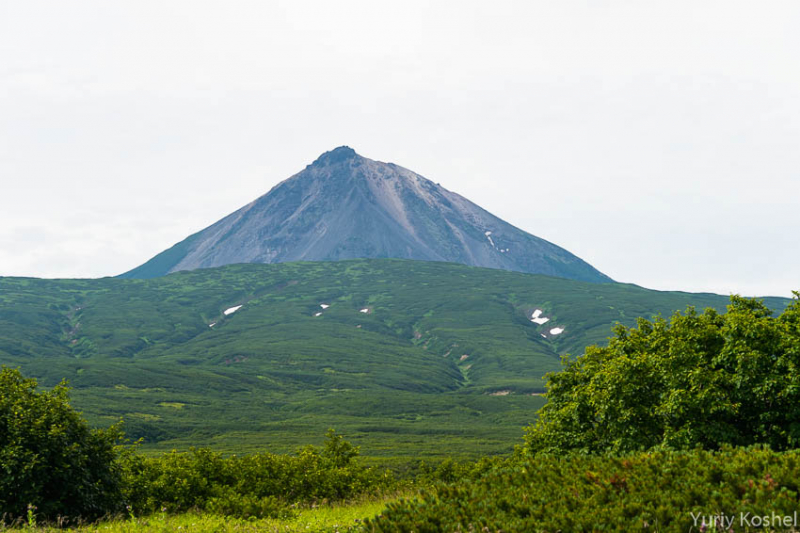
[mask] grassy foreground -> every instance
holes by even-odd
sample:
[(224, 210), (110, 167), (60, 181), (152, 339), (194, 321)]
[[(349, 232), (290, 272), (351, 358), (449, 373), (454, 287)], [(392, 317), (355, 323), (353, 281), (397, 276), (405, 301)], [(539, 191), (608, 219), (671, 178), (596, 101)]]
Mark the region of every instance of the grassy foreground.
[(131, 517), (105, 520), (91, 524), (65, 528), (59, 528), (55, 525), (36, 525), (35, 517), (28, 523), (4, 524), (0, 522), (0, 531), (20, 531), (44, 533), (66, 532), (85, 533), (117, 533), (140, 532), (147, 533), (181, 531), (191, 533), (232, 532), (242, 533), (259, 532), (273, 533), (314, 532), (337, 532), (356, 531), (365, 519), (377, 517), (388, 504), (411, 496), (411, 493), (398, 492), (379, 496), (367, 496), (351, 501), (299, 508), (295, 516), (283, 519), (240, 519), (212, 515), (207, 513), (192, 512), (173, 515), (162, 513), (146, 517)]

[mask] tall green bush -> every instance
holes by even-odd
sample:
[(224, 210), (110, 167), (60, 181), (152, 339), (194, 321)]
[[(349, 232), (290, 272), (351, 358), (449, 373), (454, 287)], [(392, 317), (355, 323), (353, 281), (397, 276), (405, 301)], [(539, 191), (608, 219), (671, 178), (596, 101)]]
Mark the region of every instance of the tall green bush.
[(544, 452), (561, 453), (571, 450), (587, 453), (608, 451), (617, 453), (655, 448), (686, 449), (698, 446), (714, 449), (724, 444), (743, 446), (765, 443), (777, 451), (800, 447), (800, 293), (795, 292), (794, 300), (778, 318), (758, 300), (732, 296), (727, 314), (720, 314), (711, 308), (699, 313), (690, 307), (685, 314), (677, 313), (668, 321), (660, 317), (650, 321), (639, 318), (637, 328), (617, 326), (607, 347), (589, 346), (583, 356), (566, 361), (563, 371), (547, 375), (547, 403), (539, 412), (538, 420), (526, 433), (526, 450), (533, 455)]
[(122, 502), (121, 475), (116, 461), (118, 453), (116, 447), (123, 435), (117, 425), (104, 430), (93, 430), (69, 404), (68, 387), (63, 383), (48, 391), (37, 391), (37, 380), (24, 378), (18, 370), (4, 367), (0, 371), (0, 516), (15, 517), (25, 516), (30, 504), (38, 515), (49, 519), (56, 516), (94, 518), (119, 509)]

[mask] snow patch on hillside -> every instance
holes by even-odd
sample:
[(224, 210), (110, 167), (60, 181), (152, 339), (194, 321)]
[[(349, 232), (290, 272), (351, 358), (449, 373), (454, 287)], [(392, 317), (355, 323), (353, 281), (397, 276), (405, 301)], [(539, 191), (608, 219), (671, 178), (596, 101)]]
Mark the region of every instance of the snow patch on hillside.
[(530, 320), (538, 325), (542, 325), (548, 322), (550, 319), (547, 317), (542, 316), (543, 311), (540, 309), (536, 309), (533, 313)]
[(226, 309), (223, 314), (226, 316), (228, 316), (234, 313), (244, 306), (243, 305), (239, 305)]

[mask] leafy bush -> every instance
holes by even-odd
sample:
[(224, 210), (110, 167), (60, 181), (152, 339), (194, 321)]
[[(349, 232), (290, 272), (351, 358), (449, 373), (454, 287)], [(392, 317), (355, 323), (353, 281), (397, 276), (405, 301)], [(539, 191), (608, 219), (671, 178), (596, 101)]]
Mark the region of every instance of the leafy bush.
[[(469, 531), (512, 532), (643, 531), (678, 532), (711, 530), (712, 515), (734, 518), (733, 531), (772, 530), (756, 526), (765, 516), (776, 526), (774, 517), (793, 517), (800, 504), (800, 451), (773, 452), (763, 448), (725, 448), (720, 451), (660, 451), (622, 456), (591, 456), (574, 454), (566, 457), (542, 456), (525, 459), (491, 471), (479, 480), (437, 485), (423, 492), (418, 498), (391, 503), (381, 515), (366, 522), (365, 530), (376, 533)], [(704, 516), (707, 529), (701, 529)], [(717, 527), (718, 532), (729, 528)]]
[(371, 490), (386, 486), (392, 482), (391, 477), (374, 469), (360, 466), (355, 461), (359, 450), (331, 430), (327, 435), (327, 441), (321, 450), (313, 446), (303, 447), (296, 456), (264, 453), (242, 456), (224, 457), (219, 453), (204, 449), (193, 449), (186, 453), (174, 452), (156, 457), (130, 455), (125, 462), (126, 491), (129, 503), (137, 513), (154, 513), (165, 507), (172, 513), (196, 508), (214, 513), (240, 517), (278, 517), (290, 514), (289, 504), (329, 499), (343, 499)]
[(39, 516), (51, 518), (58, 515), (74, 517), (94, 518), (119, 509), (122, 501), (120, 472), (116, 461), (118, 454), (116, 446), (123, 435), (117, 426), (104, 430), (94, 430), (70, 407), (67, 386), (63, 383), (48, 391), (38, 392), (36, 380), (24, 378), (18, 370), (3, 367), (0, 371), (0, 514), (15, 518), (25, 516), (30, 504)]
[(226, 490), (222, 495), (208, 499), (205, 505), (205, 510), (211, 514), (220, 516), (244, 518), (288, 518), (294, 514), (284, 501), (275, 496), (261, 497), (239, 494), (231, 490)]
[(733, 296), (726, 315), (707, 308), (701, 315), (690, 307), (685, 314), (676, 313), (669, 322), (661, 318), (650, 321), (640, 318), (636, 328), (617, 326), (608, 347), (590, 346), (582, 357), (566, 362), (563, 371), (548, 375), (547, 404), (539, 411), (539, 420), (526, 434), (526, 449), (531, 454), (572, 450), (590, 453), (606, 451), (623, 452), (661, 447), (669, 449), (688, 449), (697, 446), (714, 449), (723, 444), (745, 446), (764, 442), (777, 451), (800, 446), (800, 292), (778, 318), (759, 301)]

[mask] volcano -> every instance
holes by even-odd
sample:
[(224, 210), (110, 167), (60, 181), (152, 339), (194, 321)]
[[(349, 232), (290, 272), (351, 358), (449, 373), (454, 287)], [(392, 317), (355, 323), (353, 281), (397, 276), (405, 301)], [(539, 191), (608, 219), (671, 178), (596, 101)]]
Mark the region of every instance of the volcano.
[(342, 146), (322, 155), (300, 172), (277, 185), (265, 195), (161, 253), (142, 265), (120, 276), (124, 278), (152, 278), (179, 271), (222, 266), (237, 263), (277, 263), (297, 261), (331, 261), (360, 258), (394, 258), (448, 262), (594, 282), (613, 281), (584, 261), (560, 247), (511, 225), (466, 199), (403, 167), (362, 157), (349, 147)]

